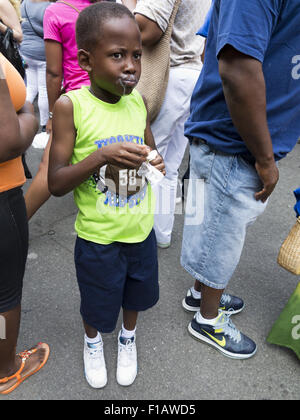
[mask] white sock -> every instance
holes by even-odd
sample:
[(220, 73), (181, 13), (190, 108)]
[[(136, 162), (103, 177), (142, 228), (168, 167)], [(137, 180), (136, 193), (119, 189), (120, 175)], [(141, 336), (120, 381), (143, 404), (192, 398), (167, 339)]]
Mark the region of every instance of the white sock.
[(95, 338), (91, 338), (89, 337), (85, 334), (85, 341), (90, 344), (95, 344), (101, 342), (102, 340), (101, 334), (98, 332), (97, 331), (97, 335)]
[(219, 313), (218, 316), (215, 318), (211, 319), (207, 319), (202, 316), (199, 310), (196, 315), (196, 320), (198, 323), (211, 325), (215, 325), (217, 320), (218, 320), (219, 316)]
[(128, 339), (133, 337), (135, 335), (136, 329), (136, 328), (133, 330), (129, 330), (125, 329), (124, 324), (122, 324), (121, 336), (124, 338)]
[(201, 292), (196, 291), (193, 286), (191, 289), (191, 293), (194, 299), (201, 299)]

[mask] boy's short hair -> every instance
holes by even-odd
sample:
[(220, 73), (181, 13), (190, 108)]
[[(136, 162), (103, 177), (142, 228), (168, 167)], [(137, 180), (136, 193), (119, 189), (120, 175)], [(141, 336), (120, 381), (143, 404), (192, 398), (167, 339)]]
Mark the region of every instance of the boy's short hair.
[(110, 19), (121, 18), (126, 16), (136, 21), (134, 16), (127, 7), (121, 4), (109, 1), (103, 1), (91, 5), (86, 8), (80, 13), (76, 23), (76, 40), (78, 49), (83, 49), (90, 51), (94, 47), (101, 36), (101, 32), (105, 23)]

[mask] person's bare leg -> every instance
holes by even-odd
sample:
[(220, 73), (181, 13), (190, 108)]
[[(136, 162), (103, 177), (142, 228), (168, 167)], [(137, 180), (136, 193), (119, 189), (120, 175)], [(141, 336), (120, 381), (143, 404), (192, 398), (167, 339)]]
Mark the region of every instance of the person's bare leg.
[(123, 324), (126, 330), (132, 331), (135, 329), (137, 321), (138, 313), (137, 311), (127, 310), (124, 309), (123, 312)]
[(42, 205), (50, 198), (51, 194), (48, 188), (48, 171), (49, 155), (51, 144), (52, 138), (52, 134), (50, 134), (49, 140), (43, 154), (42, 160), (41, 160), (38, 171), (31, 183), (24, 197), (25, 199), (28, 220), (32, 219), (31, 218)]
[(223, 290), (215, 289), (209, 287), (203, 284), (201, 284), (201, 301), (200, 312), (203, 317), (207, 319), (212, 319), (217, 317), (218, 315), (218, 311), (221, 297), (224, 291), (224, 288)]
[(195, 279), (194, 288), (197, 292), (201, 292), (201, 284), (197, 279), (196, 281)]
[(4, 320), (5, 330), (5, 338), (0, 340), (0, 379), (6, 377), (10, 376), (16, 372), (19, 368), (21, 363), (19, 358), (16, 357), (16, 353), (17, 341), (19, 333), (20, 322), (21, 312), (21, 305), (18, 305), (17, 307), (7, 312), (1, 314), (1, 320)]
[(87, 337), (92, 339), (96, 337), (98, 333), (97, 329), (94, 328), (87, 324), (88, 323), (82, 322), (84, 323), (84, 327), (85, 331)]
[[(20, 324), (21, 314), (21, 305), (18, 305), (17, 307), (9, 311), (0, 314), (2, 320), (4, 320), (5, 328), (5, 338), (0, 340), (0, 380), (13, 375), (18, 371), (21, 365), (21, 358), (16, 355), (16, 350)], [(37, 369), (38, 367), (44, 359), (45, 353), (45, 349), (40, 349), (27, 360), (24, 368), (20, 376), (25, 376), (29, 373)], [(3, 384), (0, 383), (0, 393), (8, 389), (15, 384), (17, 380), (14, 378)]]

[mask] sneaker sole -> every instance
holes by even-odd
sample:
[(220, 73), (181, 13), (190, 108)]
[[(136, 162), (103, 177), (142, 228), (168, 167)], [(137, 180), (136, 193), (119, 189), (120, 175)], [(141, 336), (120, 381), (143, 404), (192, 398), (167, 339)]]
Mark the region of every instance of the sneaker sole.
[(157, 243), (157, 247), (161, 249), (166, 249), (170, 247), (171, 245), (171, 243), (167, 243), (165, 244), (161, 243)]
[(216, 343), (215, 343), (202, 335), (198, 333), (192, 328), (191, 323), (188, 326), (188, 330), (191, 336), (197, 340), (198, 341), (206, 342), (205, 343), (210, 345), (216, 349), (221, 353), (229, 358), (241, 360), (250, 358), (254, 356), (257, 350), (257, 346), (253, 353), (245, 355), (246, 354), (238, 354), (232, 353), (222, 348)]
[(84, 376), (86, 380), (90, 387), (92, 387), (94, 389), (100, 389), (104, 388), (107, 384), (108, 382), (106, 366), (105, 365), (106, 376), (104, 381), (99, 385), (100, 384), (95, 385), (89, 378), (86, 372), (85, 365), (85, 358), (83, 354), (84, 371)]
[(84, 372), (85, 378), (90, 387), (94, 389), (100, 389), (104, 388), (107, 384), (107, 379), (106, 377), (106, 382), (100, 385), (96, 385), (91, 382), (93, 381), (90, 381), (85, 371)]
[[(189, 305), (185, 302), (185, 297), (182, 302), (182, 306), (185, 311), (188, 312), (198, 312), (200, 309), (200, 307), (193, 307)], [(234, 315), (239, 313), (244, 309), (245, 305), (243, 305), (240, 309), (236, 310), (233, 310), (227, 311), (223, 309), (222, 310), (225, 314), (230, 315)]]
[(121, 383), (123, 382), (119, 380), (117, 375), (116, 374), (116, 379), (118, 384), (123, 387), (128, 387), (132, 385), (135, 381), (137, 376), (137, 372), (133, 380), (129, 383)]

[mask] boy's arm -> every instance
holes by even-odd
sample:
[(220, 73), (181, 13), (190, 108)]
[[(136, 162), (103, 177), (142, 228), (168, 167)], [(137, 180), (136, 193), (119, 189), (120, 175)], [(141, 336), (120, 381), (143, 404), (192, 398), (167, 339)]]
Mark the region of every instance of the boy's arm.
[(73, 113), (73, 105), (70, 99), (66, 95), (59, 98), (54, 107), (53, 114), (53, 138), (50, 151), (48, 177), (49, 191), (56, 196), (62, 196), (73, 190), (87, 179), (101, 167), (108, 163), (110, 163), (126, 168), (134, 168), (142, 164), (146, 159), (148, 153), (146, 147), (131, 143), (117, 143), (96, 150), (84, 159), (76, 164), (72, 165), (69, 164), (72, 156), (76, 137), (76, 130), (74, 126)]

